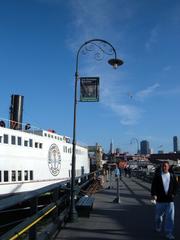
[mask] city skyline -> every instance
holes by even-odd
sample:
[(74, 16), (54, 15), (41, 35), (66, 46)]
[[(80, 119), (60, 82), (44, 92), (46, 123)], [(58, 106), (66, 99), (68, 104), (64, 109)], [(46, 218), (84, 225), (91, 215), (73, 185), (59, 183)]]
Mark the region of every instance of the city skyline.
[[(145, 148), (147, 148), (149, 153), (146, 153), (147, 154), (152, 153), (150, 154), (157, 153), (168, 153), (179, 152), (179, 137), (177, 136), (173, 136), (171, 146), (172, 144), (170, 151), (165, 151), (163, 147), (163, 145), (159, 145), (156, 152), (152, 147), (151, 149), (151, 142), (150, 142), (146, 139), (141, 139), (141, 140), (136, 138), (132, 138), (130, 142), (131, 146), (133, 143), (135, 147), (136, 148), (133, 153), (137, 153), (146, 154), (144, 153), (142, 153), (142, 147), (143, 149), (145, 147), (140, 144), (143, 144), (144, 146), (144, 142), (147, 142), (147, 146)], [(110, 150), (106, 152), (109, 153), (107, 152), (111, 153), (116, 152), (117, 148), (120, 153), (125, 153), (126, 151), (126, 149), (121, 148), (121, 146), (114, 145), (113, 140), (112, 138), (111, 140), (109, 149)], [(145, 144), (146, 146), (146, 143)]]
[(111, 139), (113, 139), (114, 147), (126, 151), (135, 153), (137, 149), (136, 143), (130, 144), (132, 138), (136, 138), (140, 141), (145, 139), (150, 142), (152, 149), (156, 152), (162, 149), (166, 152), (171, 152), (173, 148), (173, 136), (180, 136), (178, 104), (180, 100), (179, 64), (180, 18), (180, 2), (165, 0), (150, 1), (146, 0), (133, 1), (115, 0), (94, 0), (87, 2), (80, 0), (59, 1), (55, 0), (2, 0), (0, 4), (0, 64), (1, 68), (0, 75), (1, 88), (0, 95), (0, 118), (9, 118), (10, 94), (19, 94), (24, 96), (24, 114), (23, 121), (44, 129), (55, 129), (59, 134), (72, 137), (75, 60), (77, 50), (84, 42), (94, 38), (98, 38), (106, 40), (114, 46), (117, 52), (117, 56), (124, 61), (124, 64), (114, 71), (107, 63), (108, 57), (99, 62), (95, 60), (93, 54), (80, 55), (79, 69), (80, 77), (100, 77), (100, 96), (99, 103), (78, 103), (77, 116), (77, 141), (84, 145), (93, 145), (97, 142), (108, 152)]

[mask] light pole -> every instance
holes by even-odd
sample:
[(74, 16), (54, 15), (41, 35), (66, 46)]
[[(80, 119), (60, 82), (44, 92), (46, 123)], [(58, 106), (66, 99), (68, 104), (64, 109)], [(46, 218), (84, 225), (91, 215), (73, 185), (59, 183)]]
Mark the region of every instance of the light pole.
[(110, 59), (108, 63), (115, 68), (123, 64), (123, 61), (117, 58), (116, 50), (114, 48), (110, 43), (104, 40), (100, 39), (92, 39), (88, 41), (81, 45), (77, 52), (76, 59), (75, 83), (74, 102), (74, 108), (73, 129), (73, 138), (72, 145), (73, 143), (72, 155), (71, 184), (71, 190), (70, 211), (70, 218), (72, 222), (74, 219), (74, 215), (76, 214), (75, 207), (75, 203), (74, 199), (75, 195), (75, 188), (74, 190), (75, 184), (75, 176), (76, 156), (76, 122), (77, 102), (78, 102), (77, 97), (77, 89), (79, 77), (78, 69), (79, 65), (79, 55), (82, 50), (84, 52), (82, 53), (87, 53), (91, 51), (95, 51), (95, 58), (96, 60), (100, 60), (103, 58), (104, 54), (109, 55), (114, 55), (114, 58)]
[(140, 152), (139, 146), (139, 142), (137, 138), (132, 138), (130, 142), (131, 145), (134, 141), (135, 141), (137, 145), (137, 154), (141, 153)]

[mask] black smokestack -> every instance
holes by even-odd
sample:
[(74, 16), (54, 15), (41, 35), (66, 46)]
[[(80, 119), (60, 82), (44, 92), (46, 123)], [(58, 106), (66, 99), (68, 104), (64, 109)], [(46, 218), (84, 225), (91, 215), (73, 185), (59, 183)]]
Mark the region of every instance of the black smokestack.
[(23, 104), (24, 96), (16, 95), (11, 95), (11, 99), (10, 112), (10, 127), (11, 129), (22, 130), (22, 125), (23, 109)]

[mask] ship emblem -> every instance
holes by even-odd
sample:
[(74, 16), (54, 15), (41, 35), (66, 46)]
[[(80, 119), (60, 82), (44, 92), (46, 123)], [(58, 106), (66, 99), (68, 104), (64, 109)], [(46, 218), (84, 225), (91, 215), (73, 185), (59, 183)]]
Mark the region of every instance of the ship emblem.
[(56, 144), (52, 144), (49, 149), (48, 156), (48, 164), (50, 171), (52, 175), (56, 176), (60, 173), (61, 161), (61, 156), (58, 146)]

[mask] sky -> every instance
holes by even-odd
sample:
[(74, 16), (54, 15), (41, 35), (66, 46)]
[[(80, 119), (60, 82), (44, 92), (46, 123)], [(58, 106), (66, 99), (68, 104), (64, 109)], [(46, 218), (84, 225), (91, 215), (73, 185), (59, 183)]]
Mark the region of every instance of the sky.
[(125, 64), (114, 70), (107, 62), (110, 56), (105, 53), (101, 61), (97, 61), (95, 57), (96, 48), (86, 54), (79, 53), (79, 77), (100, 77), (100, 101), (92, 103), (77, 103), (77, 124), (76, 133), (78, 142), (85, 145), (94, 145), (98, 143), (104, 148), (105, 152), (109, 150), (111, 140), (115, 148), (134, 153), (137, 149), (137, 143), (145, 139), (150, 142), (150, 147), (156, 152), (161, 149), (166, 152), (173, 151), (173, 136), (180, 136), (180, 113), (179, 109), (180, 97), (180, 69), (179, 65), (180, 47), (180, 2), (175, 0), (93, 0), (89, 1), (77, 0), (0, 0), (0, 118), (9, 118), (10, 98), (12, 94), (18, 94), (24, 96), (24, 109), (23, 122), (45, 129), (53, 129), (60, 134), (72, 137), (73, 124), (74, 91), (76, 59), (77, 51), (84, 42), (96, 38), (105, 40), (112, 44), (117, 53), (117, 57), (123, 60)]

